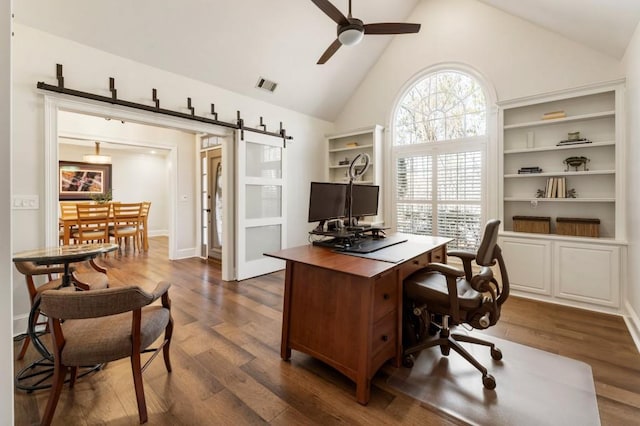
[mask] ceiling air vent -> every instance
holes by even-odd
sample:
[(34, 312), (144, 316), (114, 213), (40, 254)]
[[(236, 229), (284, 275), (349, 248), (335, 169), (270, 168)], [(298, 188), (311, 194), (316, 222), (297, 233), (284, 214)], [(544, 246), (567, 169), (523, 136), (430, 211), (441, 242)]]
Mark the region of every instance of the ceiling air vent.
[(277, 83), (269, 80), (262, 77), (260, 77), (256, 85), (256, 87), (270, 92), (274, 92), (277, 86)]

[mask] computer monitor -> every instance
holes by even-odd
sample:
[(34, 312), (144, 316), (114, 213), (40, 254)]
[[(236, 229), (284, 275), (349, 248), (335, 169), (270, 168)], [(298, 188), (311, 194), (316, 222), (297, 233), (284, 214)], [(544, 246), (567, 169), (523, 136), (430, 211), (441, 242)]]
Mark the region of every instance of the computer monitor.
[(376, 216), (378, 212), (379, 186), (375, 185), (353, 184), (352, 189), (352, 203), (351, 214), (353, 218), (356, 218), (364, 216)]
[(347, 197), (347, 185), (338, 183), (318, 182), (311, 182), (308, 218), (308, 222), (320, 222), (319, 228), (323, 226), (324, 221), (344, 217), (345, 213), (345, 208)]

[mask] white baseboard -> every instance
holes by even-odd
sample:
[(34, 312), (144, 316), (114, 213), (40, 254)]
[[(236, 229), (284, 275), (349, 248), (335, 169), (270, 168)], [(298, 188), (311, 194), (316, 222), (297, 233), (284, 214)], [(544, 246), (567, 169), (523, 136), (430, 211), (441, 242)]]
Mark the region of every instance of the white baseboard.
[(176, 252), (176, 256), (174, 260), (181, 259), (197, 257), (199, 256), (199, 252), (197, 248), (193, 248), (181, 249)]
[(27, 329), (28, 321), (28, 317), (29, 313), (17, 316), (14, 316), (13, 321), (13, 336), (15, 337), (21, 334), (26, 333)]
[(155, 230), (149, 229), (148, 234), (149, 237), (166, 236), (168, 237), (169, 235), (169, 231), (167, 230)]
[(625, 322), (627, 326), (638, 351), (640, 352), (640, 317), (636, 311), (633, 308), (627, 301), (625, 304), (626, 315), (624, 317)]

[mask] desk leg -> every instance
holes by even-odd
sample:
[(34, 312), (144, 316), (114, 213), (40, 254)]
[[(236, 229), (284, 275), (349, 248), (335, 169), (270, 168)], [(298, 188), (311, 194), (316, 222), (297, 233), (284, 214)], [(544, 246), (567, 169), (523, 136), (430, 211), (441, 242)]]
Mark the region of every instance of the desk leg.
[(281, 358), (287, 362), (291, 356), (291, 349), (289, 345), (290, 310), (293, 272), (294, 263), (288, 260), (286, 264), (285, 281), (284, 302), (283, 309), (281, 351)]

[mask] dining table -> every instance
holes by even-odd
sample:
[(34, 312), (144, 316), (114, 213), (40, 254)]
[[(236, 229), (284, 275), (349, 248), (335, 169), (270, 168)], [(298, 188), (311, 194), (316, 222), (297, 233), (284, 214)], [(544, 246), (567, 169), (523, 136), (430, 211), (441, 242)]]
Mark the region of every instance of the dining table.
[[(39, 265), (63, 265), (64, 271), (61, 277), (61, 284), (58, 289), (74, 290), (72, 273), (70, 264), (92, 260), (101, 255), (117, 250), (119, 245), (111, 243), (96, 243), (92, 244), (67, 245), (52, 247), (47, 247), (23, 251), (13, 254), (12, 262), (33, 262)], [(41, 358), (31, 363), (18, 372), (15, 379), (15, 383), (17, 388), (30, 392), (34, 390), (47, 388), (52, 385), (47, 381), (53, 376), (53, 356), (45, 344), (40, 338), (40, 333), (35, 326), (35, 320), (39, 312), (40, 298), (38, 294), (33, 302), (28, 319), (27, 334), (31, 339), (34, 346), (40, 354)]]

